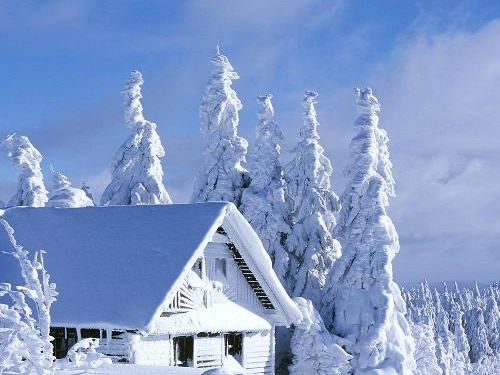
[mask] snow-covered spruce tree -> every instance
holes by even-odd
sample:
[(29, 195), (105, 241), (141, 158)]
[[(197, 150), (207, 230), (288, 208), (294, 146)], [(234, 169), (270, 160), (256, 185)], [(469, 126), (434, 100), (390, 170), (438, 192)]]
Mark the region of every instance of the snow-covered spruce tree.
[[(0, 327), (2, 327), (2, 334), (8, 339), (2, 343), (3, 347), (0, 364), (0, 374), (8, 368), (28, 374), (34, 369), (38, 375), (47, 375), (53, 373), (53, 347), (51, 343), (50, 328), (51, 319), (50, 315), (51, 305), (57, 299), (56, 284), (50, 282), (50, 277), (45, 268), (43, 256), (43, 251), (37, 251), (31, 261), (28, 256), (29, 252), (16, 242), (14, 235), (14, 231), (5, 220), (0, 220), (6, 232), (13, 249), (9, 254), (18, 260), (22, 277), (25, 285), (12, 289), (11, 285), (7, 283), (0, 284), (0, 296), (9, 296), (13, 302), (12, 306), (0, 305)], [(30, 300), (36, 308), (35, 317), (26, 299)]]
[(50, 207), (81, 207), (94, 206), (93, 202), (82, 189), (72, 187), (68, 177), (57, 171), (52, 169), (53, 173), (52, 180), (52, 189), (49, 194), (49, 199), (46, 205)]
[(332, 237), (332, 230), (336, 224), (334, 215), (340, 210), (340, 206), (338, 197), (331, 188), (330, 179), (333, 170), (330, 161), (324, 154), (324, 150), (320, 143), (318, 128), (319, 124), (315, 108), (318, 94), (312, 91), (306, 91), (303, 103), (303, 125), (299, 133), (299, 141), (293, 151), (293, 158), (286, 168), (286, 176), (288, 191), (288, 195), (292, 202), (292, 230), (287, 242), (290, 260), (290, 267), (284, 285), (292, 296), (300, 296), (310, 299), (318, 310), (327, 278), (334, 263), (341, 253), (340, 243)]
[(487, 329), (488, 337), (488, 341), (491, 348), (494, 353), (500, 353), (500, 313), (498, 305), (495, 298), (495, 294), (494, 290), (490, 287), (487, 292), (486, 297), (485, 321)]
[(398, 286), (393, 280), (392, 269), (392, 260), (399, 250), (399, 242), (397, 233), (393, 224), (386, 211), (390, 197), (393, 193), (393, 181), (391, 175), (387, 146), (387, 136), (378, 128), (380, 106), (371, 89), (361, 91), (355, 90), (360, 114), (355, 123), (357, 133), (350, 145), (350, 159), (346, 170), (349, 181), (341, 200), (342, 208), (335, 232), (342, 244), (342, 255), (335, 264), (329, 278), (329, 289), (323, 301), (323, 316), (328, 319), (333, 333), (343, 337), (351, 343), (347, 349), (354, 356), (353, 363), (356, 374), (366, 373), (378, 371), (385, 374), (412, 374), (415, 367), (414, 353), (414, 344), (408, 323), (405, 317), (406, 308)]
[[(471, 297), (472, 293), (466, 293), (466, 306), (468, 306), (466, 314), (466, 323), (465, 328), (470, 347), (469, 357), (472, 363), (476, 363), (482, 359), (493, 354), (488, 341), (488, 336), (486, 324), (484, 318), (484, 313), (481, 307), (481, 303), (478, 298), (475, 300)], [(474, 301), (474, 304), (470, 301)]]
[(239, 119), (238, 113), (242, 105), (236, 93), (231, 87), (232, 81), (240, 78), (234, 70), (227, 57), (221, 54), (217, 47), (217, 55), (211, 60), (212, 66), (212, 76), (209, 81), (200, 108), (200, 129), (206, 144), (203, 163), (195, 182), (192, 198), (192, 202), (215, 201), (227, 201), (232, 202), (239, 208), (243, 189), (249, 186), (250, 180), (247, 170), (242, 167), (241, 163), (245, 161), (248, 144), (246, 140), (237, 134)]
[(352, 369), (350, 364), (351, 356), (345, 352), (337, 342), (335, 337), (327, 330), (319, 314), (313, 305), (311, 301), (300, 297), (293, 298), (302, 314), (302, 319), (300, 323), (295, 326), (294, 332), (291, 341), (291, 349), (293, 357), (292, 363), (289, 367), (289, 375), (343, 375), (351, 374)]
[(251, 185), (243, 192), (240, 209), (242, 213), (252, 226), (259, 236), (265, 248), (273, 259), (273, 266), (280, 280), (284, 281), (287, 273), (289, 262), (286, 246), (286, 242), (291, 230), (289, 224), (289, 205), (286, 199), (286, 186), (283, 168), (279, 160), (281, 148), (280, 144), (283, 140), (282, 132), (274, 121), (274, 111), (271, 101), (272, 95), (258, 96), (257, 100), (260, 105), (254, 150), (249, 156), (250, 171), (252, 176)]
[(456, 302), (452, 302), (452, 314), (453, 332), (455, 343), (455, 347), (457, 351), (457, 357), (459, 361), (465, 364), (466, 371), (470, 370), (469, 369), (470, 363), (469, 354), (470, 348), (464, 328), (463, 323), (463, 313), (460, 305)]
[(131, 205), (154, 204), (168, 204), (172, 203), (163, 183), (163, 172), (160, 159), (165, 156), (165, 152), (156, 129), (156, 124), (145, 119), (143, 115), (143, 108), (141, 104), (141, 86), (144, 82), (140, 72), (135, 70), (131, 72), (130, 78), (123, 91), (125, 106), (125, 120), (131, 132), (128, 138), (115, 155), (112, 165), (112, 180), (105, 190), (101, 198), (101, 205)]
[(27, 137), (13, 133), (5, 137), (2, 143), (8, 150), (8, 155), (11, 159), (14, 166), (20, 170), (18, 181), (17, 191), (13, 197), (9, 201), (8, 206), (19, 206), (44, 207), (48, 199), (47, 194), (48, 194), (43, 181), (43, 176), (41, 168), (42, 155), (31, 143)]
[(457, 350), (454, 338), (452, 334), (449, 330), (449, 320), (448, 315), (441, 302), (441, 297), (435, 289), (436, 320), (435, 329), (436, 350), (439, 366), (441, 367), (443, 375), (464, 375), (467, 367), (467, 363)]
[(412, 336), (415, 342), (415, 351), (414, 355), (418, 371), (417, 372), (418, 375), (442, 375), (441, 367), (439, 367), (436, 355), (436, 344), (434, 340), (435, 315), (435, 311), (430, 290), (427, 284), (421, 283), (418, 287), (404, 293), (403, 294), (408, 310), (407, 315), (411, 330)]

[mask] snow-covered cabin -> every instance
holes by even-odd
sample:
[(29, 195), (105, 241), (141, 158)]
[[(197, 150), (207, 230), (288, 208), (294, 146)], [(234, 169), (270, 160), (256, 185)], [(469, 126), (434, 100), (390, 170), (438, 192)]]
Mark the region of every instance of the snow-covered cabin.
[[(16, 207), (0, 211), (0, 217), (8, 221), (14, 229), (17, 242), (31, 251), (44, 249), (46, 266), (60, 294), (52, 309), (52, 334), (55, 338), (56, 357), (63, 357), (71, 345), (81, 338), (93, 337), (100, 339), (99, 351), (108, 355), (115, 361), (143, 364), (205, 368), (218, 367), (225, 361), (237, 362), (251, 374), (274, 374), (274, 334), (276, 326), (287, 326), (299, 320), (300, 313), (280, 283), (272, 268), (270, 259), (254, 231), (232, 203), (210, 202), (194, 204), (68, 208), (34, 208)], [(3, 255), (0, 264), (0, 282), (19, 284), (19, 270), (14, 258)], [(0, 236), (0, 250), (11, 249), (4, 232)]]

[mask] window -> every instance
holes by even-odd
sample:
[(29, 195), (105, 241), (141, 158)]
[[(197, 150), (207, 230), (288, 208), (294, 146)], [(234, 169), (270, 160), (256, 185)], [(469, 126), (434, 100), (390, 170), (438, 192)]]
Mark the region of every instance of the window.
[(226, 356), (231, 355), (235, 359), (241, 364), (242, 362), (242, 349), (243, 337), (242, 333), (233, 332), (235, 333), (227, 333), (224, 335), (225, 353)]
[(53, 354), (57, 359), (60, 359), (66, 357), (68, 351), (77, 341), (77, 333), (75, 328), (69, 328), (65, 329), (64, 327), (50, 327), (50, 336), (54, 337), (53, 346), (54, 351)]
[(193, 352), (194, 340), (193, 336), (179, 336), (173, 338), (174, 354), (175, 362), (174, 366), (185, 367), (193, 367)]
[(82, 339), (87, 338), (93, 338), (100, 339), (100, 330), (98, 329), (86, 329), (82, 328), (81, 331), (81, 337)]
[(215, 261), (216, 278), (219, 279), (220, 279), (220, 277), (226, 278), (227, 272), (226, 259), (216, 258)]

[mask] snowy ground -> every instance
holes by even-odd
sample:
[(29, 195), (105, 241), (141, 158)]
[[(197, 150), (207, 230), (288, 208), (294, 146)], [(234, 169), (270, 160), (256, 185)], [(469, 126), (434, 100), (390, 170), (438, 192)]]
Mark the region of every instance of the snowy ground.
[[(151, 366), (127, 364), (115, 364), (111, 365), (104, 365), (94, 369), (87, 369), (83, 368), (67, 370), (58, 369), (55, 371), (55, 375), (199, 375), (207, 370), (191, 368), (155, 366)], [(6, 373), (6, 375), (14, 375), (14, 373)]]

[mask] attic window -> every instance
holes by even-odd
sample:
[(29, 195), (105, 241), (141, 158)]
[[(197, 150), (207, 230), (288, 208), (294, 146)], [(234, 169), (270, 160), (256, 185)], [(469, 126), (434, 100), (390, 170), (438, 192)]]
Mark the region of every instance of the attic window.
[(194, 271), (202, 280), (203, 270), (203, 260), (204, 259), (200, 258), (198, 259), (197, 259), (192, 268), (193, 273)]
[(226, 244), (226, 245), (231, 253), (236, 264), (237, 264), (243, 275), (253, 290), (255, 294), (266, 310), (270, 310), (274, 309), (273, 304), (252, 272), (236, 247), (231, 243)]
[(220, 275), (224, 277), (224, 279), (227, 275), (227, 272), (226, 259), (220, 258), (216, 258), (215, 261), (215, 265), (216, 275)]

